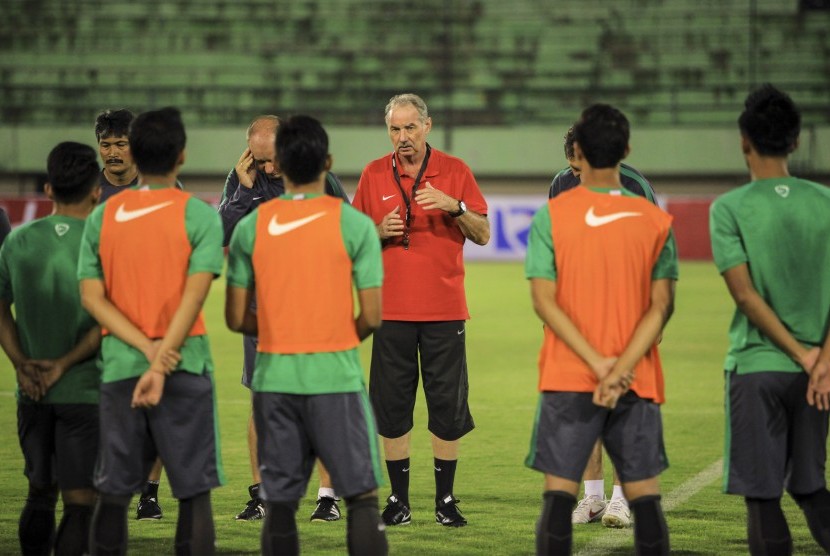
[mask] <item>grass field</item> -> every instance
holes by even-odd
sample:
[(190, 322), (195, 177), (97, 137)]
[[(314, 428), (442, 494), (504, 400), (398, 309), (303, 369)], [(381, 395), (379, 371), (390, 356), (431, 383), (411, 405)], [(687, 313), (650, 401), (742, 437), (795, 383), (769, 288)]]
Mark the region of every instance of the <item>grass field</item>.
[[(464, 439), (455, 490), (470, 526), (455, 531), (434, 523), (432, 463), (423, 398), (419, 396), (413, 440), (411, 484), (413, 520), (411, 526), (390, 529), (388, 535), (391, 554), (532, 554), (534, 550), (534, 525), (540, 510), (542, 475), (523, 466), (536, 402), (536, 362), (542, 329), (530, 306), (528, 289), (520, 264), (477, 263), (468, 265), (467, 288), (472, 319), (467, 327), (472, 411), (478, 427)], [(667, 386), (667, 402), (663, 408), (666, 447), (671, 465), (662, 477), (663, 501), (671, 534), (673, 554), (746, 554), (744, 504), (740, 498), (721, 494), (720, 465), (723, 443), (722, 363), (732, 303), (712, 263), (683, 263), (677, 292), (676, 309), (661, 346)], [(246, 502), (250, 475), (245, 434), (249, 409), (249, 394), (240, 384), (241, 339), (226, 330), (222, 321), (223, 283), (216, 282), (205, 311), (215, 358), (224, 466), (229, 483), (213, 493), (213, 506), (220, 554), (258, 554), (260, 523), (237, 523), (232, 518)], [(13, 375), (7, 358), (0, 362), (0, 430), (4, 430), (0, 447), (0, 490), (3, 502), (0, 508), (0, 554), (17, 554), (17, 519), (25, 500), (26, 486), (17, 438)], [(177, 509), (163, 478), (160, 499), (165, 515), (161, 522), (130, 522), (130, 554), (172, 553)], [(314, 478), (298, 514), (302, 551), (307, 554), (345, 554), (345, 520), (329, 524), (307, 523), (317, 490)], [(574, 527), (574, 554), (627, 554), (633, 551), (632, 530), (607, 530), (597, 523)], [(794, 504), (788, 498), (784, 507), (793, 533), (796, 552), (804, 555), (819, 552)], [(369, 342), (363, 346), (364, 362), (368, 365)], [(605, 488), (610, 495), (610, 475)], [(382, 499), (389, 492), (381, 488)]]

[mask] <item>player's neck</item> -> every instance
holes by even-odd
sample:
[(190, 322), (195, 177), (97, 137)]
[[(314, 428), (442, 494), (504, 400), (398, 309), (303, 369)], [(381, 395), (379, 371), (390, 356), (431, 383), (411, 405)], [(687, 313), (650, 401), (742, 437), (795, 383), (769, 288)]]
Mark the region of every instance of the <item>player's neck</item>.
[(70, 217), (81, 219), (86, 219), (96, 205), (96, 201), (90, 198), (88, 198), (78, 203), (68, 204), (54, 202), (52, 215), (56, 215)]
[(588, 187), (615, 188), (622, 188), (619, 171), (619, 167), (595, 169), (585, 165), (580, 176), (580, 181), (583, 186)]
[(777, 178), (789, 177), (790, 175), (788, 168), (788, 161), (787, 157), (769, 157), (755, 156), (748, 159), (748, 164), (752, 180), (772, 179)]
[(129, 171), (119, 175), (114, 174), (110, 172), (105, 168), (103, 171), (105, 179), (111, 184), (115, 186), (123, 186), (128, 185), (133, 182), (138, 174), (137, 168), (133, 166)]
[(285, 192), (290, 195), (322, 195), (325, 191), (325, 173), (321, 179), (307, 184), (297, 185), (292, 182), (285, 176), (283, 177), (285, 186)]
[(172, 171), (171, 173), (158, 175), (143, 174), (139, 174), (139, 185), (145, 186), (146, 185), (157, 185), (169, 187), (176, 187), (177, 173)]

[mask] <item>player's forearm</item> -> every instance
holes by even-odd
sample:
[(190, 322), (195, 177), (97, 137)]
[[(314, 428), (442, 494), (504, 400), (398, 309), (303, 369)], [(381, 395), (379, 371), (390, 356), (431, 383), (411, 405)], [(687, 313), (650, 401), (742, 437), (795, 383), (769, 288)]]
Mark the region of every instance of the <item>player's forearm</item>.
[(173, 315), (154, 359), (151, 363), (150, 370), (161, 372), (172, 371), (163, 362), (165, 355), (171, 350), (178, 351), (184, 343), (190, 332), (203, 306), (208, 294), (214, 277), (213, 273), (201, 272), (188, 276), (180, 303)]
[(232, 331), (254, 336), (258, 335), (258, 326), (256, 313), (250, 310), (253, 292), (247, 288), (234, 286), (229, 284), (226, 289), (225, 314), (225, 319), (227, 327)]
[(805, 354), (807, 350), (787, 329), (772, 309), (755, 290), (746, 293), (739, 299), (735, 299), (738, 309), (747, 316), (750, 322), (754, 325), (787, 355), (796, 361), (800, 361)]
[(542, 279), (531, 279), (532, 300), (535, 311), (542, 321), (572, 350), (589, 366), (593, 369), (599, 364), (603, 357), (587, 340), (569, 317), (561, 308), (555, 300), (555, 282)]
[(6, 302), (0, 301), (0, 344), (14, 367), (16, 368), (28, 359), (21, 346), (17, 327), (14, 318), (12, 317), (10, 305)]
[(490, 236), (490, 225), (487, 217), (469, 210), (461, 216), (456, 218), (456, 222), (464, 235), (468, 239), (479, 245), (485, 245), (489, 242)]
[(138, 350), (145, 353), (153, 342), (121, 312), (106, 296), (103, 284), (100, 280), (90, 279), (85, 279), (80, 282), (82, 304), (98, 323), (111, 334)]
[(355, 326), (358, 337), (362, 341), (379, 328), (382, 322), (381, 297), (381, 288), (376, 288), (358, 289), (358, 299), (360, 307), (360, 312), (355, 321)]
[(66, 353), (59, 359), (63, 369), (67, 370), (73, 366), (94, 356), (100, 347), (101, 341), (101, 328), (98, 326), (94, 326), (84, 334), (75, 346)]
[(650, 303), (649, 307), (638, 323), (629, 342), (619, 357), (612, 371), (624, 374), (629, 373), (642, 358), (657, 342), (662, 333), (665, 325), (673, 312), (675, 284), (674, 280), (662, 279), (653, 282)]

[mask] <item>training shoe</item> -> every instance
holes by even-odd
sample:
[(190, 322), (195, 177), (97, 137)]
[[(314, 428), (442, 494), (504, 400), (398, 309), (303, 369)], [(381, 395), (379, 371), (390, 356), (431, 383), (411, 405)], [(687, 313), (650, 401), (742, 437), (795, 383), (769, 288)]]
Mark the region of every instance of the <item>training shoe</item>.
[(597, 496), (585, 496), (578, 504), (572, 513), (572, 524), (584, 524), (598, 521), (602, 518), (608, 504), (604, 499)]
[(156, 497), (143, 497), (138, 500), (136, 520), (160, 520), (163, 515), (162, 509), (161, 509)]
[(631, 526), (631, 511), (626, 501), (621, 498), (611, 499), (602, 517), (602, 523), (605, 527), (612, 528), (627, 528)]
[(402, 525), (407, 525), (411, 523), (411, 513), (409, 508), (404, 504), (392, 493), (387, 500), (387, 504), (382, 513), (382, 519), (385, 525), (389, 526)]
[(264, 518), (266, 511), (262, 499), (258, 497), (259, 487), (259, 483), (248, 487), (249, 494), (251, 498), (247, 503), (245, 509), (235, 516), (236, 521), (251, 521), (260, 520)]
[(339, 520), (341, 518), (341, 514), (337, 502), (334, 498), (325, 496), (318, 498), (316, 508), (311, 515), (310, 520), (312, 522), (330, 522)]
[(457, 506), (460, 501), (451, 494), (449, 494), (437, 503), (435, 512), (436, 522), (444, 526), (451, 527), (462, 527), (466, 525), (467, 521), (461, 513)]

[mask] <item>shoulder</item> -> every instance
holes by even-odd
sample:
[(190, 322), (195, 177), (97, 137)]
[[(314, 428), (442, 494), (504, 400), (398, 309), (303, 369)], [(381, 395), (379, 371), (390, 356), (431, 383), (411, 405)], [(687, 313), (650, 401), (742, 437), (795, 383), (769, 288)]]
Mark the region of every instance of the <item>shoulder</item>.
[(460, 158), (433, 148), (430, 157), (440, 164), (443, 170), (458, 171), (470, 171), (469, 166)]
[(388, 154), (373, 160), (366, 164), (363, 171), (364, 174), (368, 174), (385, 172), (391, 170), (391, 154)]

